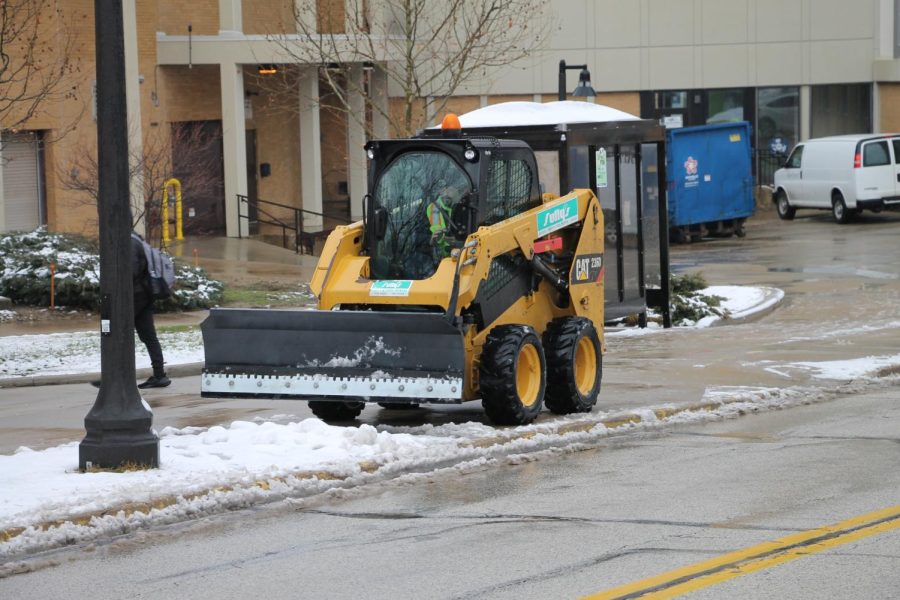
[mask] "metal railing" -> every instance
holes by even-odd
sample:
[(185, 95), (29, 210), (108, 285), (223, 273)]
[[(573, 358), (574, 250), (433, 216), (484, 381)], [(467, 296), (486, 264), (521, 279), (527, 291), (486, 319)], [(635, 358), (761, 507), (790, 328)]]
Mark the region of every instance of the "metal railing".
[(755, 153), (756, 173), (757, 185), (764, 186), (772, 186), (774, 182), (774, 173), (783, 166), (787, 156), (785, 153), (775, 152), (768, 150), (757, 150)]
[[(289, 233), (293, 232), (293, 247), (295, 252), (313, 254), (315, 240), (328, 234), (330, 230), (325, 229), (321, 231), (309, 232), (304, 231), (303, 215), (311, 215), (321, 217), (324, 225), (326, 219), (345, 224), (352, 222), (343, 216), (312, 211), (262, 199), (250, 199), (245, 195), (237, 195), (238, 202), (239, 228), (239, 237), (243, 237), (241, 223), (241, 219), (246, 220), (248, 225), (259, 224), (281, 227), (283, 247), (290, 248)], [(265, 207), (274, 207), (290, 211), (292, 216), (286, 220), (273, 214)], [(242, 209), (243, 205), (247, 206), (246, 215)]]

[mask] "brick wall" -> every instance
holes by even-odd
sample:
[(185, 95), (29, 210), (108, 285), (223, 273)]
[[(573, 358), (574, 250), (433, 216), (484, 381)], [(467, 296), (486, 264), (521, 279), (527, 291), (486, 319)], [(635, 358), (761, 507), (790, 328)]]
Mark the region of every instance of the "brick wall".
[(257, 0), (249, 1), (245, 0), (242, 5), (243, 30), (247, 35), (256, 34), (261, 35), (277, 33), (296, 33), (296, 28), (293, 10), (294, 0)]
[(880, 95), (880, 106), (881, 112), (880, 127), (880, 131), (885, 132), (900, 132), (900, 84), (894, 83), (881, 83), (878, 87), (878, 91)]
[[(219, 9), (218, 0), (156, 0), (159, 15), (156, 30), (172, 35), (187, 35), (188, 23), (192, 26), (193, 35), (216, 35), (219, 30)], [(139, 0), (143, 3), (151, 3), (153, 0)], [(245, 0), (244, 5), (255, 0)]]

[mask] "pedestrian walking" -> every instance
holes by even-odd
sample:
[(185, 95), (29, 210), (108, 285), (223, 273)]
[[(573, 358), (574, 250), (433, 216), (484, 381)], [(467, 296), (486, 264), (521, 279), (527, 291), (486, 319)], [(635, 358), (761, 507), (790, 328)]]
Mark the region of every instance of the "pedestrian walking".
[[(164, 359), (162, 350), (155, 327), (153, 307), (154, 301), (150, 285), (150, 277), (143, 239), (138, 234), (133, 232), (131, 236), (131, 246), (133, 281), (134, 326), (140, 340), (145, 346), (150, 357), (153, 373), (147, 380), (137, 386), (142, 389), (167, 387), (171, 384), (164, 367)], [(101, 382), (99, 380), (90, 382), (96, 387), (100, 387)]]
[(150, 289), (148, 264), (143, 244), (143, 240), (136, 232), (131, 235), (134, 297), (134, 326), (140, 340), (145, 346), (150, 357), (153, 373), (147, 380), (137, 386), (141, 389), (163, 387), (170, 385), (171, 381), (165, 373), (163, 352), (156, 332), (153, 309), (154, 300)]

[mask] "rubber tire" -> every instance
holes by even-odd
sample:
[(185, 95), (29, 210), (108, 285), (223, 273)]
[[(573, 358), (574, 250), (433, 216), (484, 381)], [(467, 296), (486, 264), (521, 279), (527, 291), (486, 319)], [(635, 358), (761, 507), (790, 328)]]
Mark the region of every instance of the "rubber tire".
[(308, 405), (312, 413), (321, 420), (328, 422), (334, 421), (336, 422), (353, 420), (359, 416), (364, 408), (365, 403), (361, 401), (351, 401), (309, 400)]
[(780, 190), (775, 194), (774, 200), (777, 213), (780, 219), (785, 220), (793, 220), (796, 213), (796, 208), (791, 206), (784, 191)]
[[(494, 423), (500, 425), (523, 425), (534, 421), (542, 410), (546, 384), (546, 362), (540, 339), (531, 327), (520, 325), (501, 325), (492, 329), (488, 335), (481, 354), (480, 368), (480, 388), (482, 399), (482, 405), (488, 418)], [(517, 384), (519, 359), (524, 348), (530, 344), (536, 349), (540, 367), (540, 381), (535, 400), (531, 405), (524, 404), (520, 398)]]
[[(543, 336), (547, 365), (547, 388), (544, 402), (548, 409), (555, 414), (565, 414), (590, 412), (596, 403), (602, 381), (602, 358), (600, 341), (596, 330), (591, 320), (581, 317), (563, 317), (551, 322)], [(587, 393), (582, 393), (578, 387), (575, 360), (579, 343), (586, 338), (592, 343), (596, 358), (596, 377), (593, 385)]]
[(417, 403), (386, 402), (377, 402), (378, 406), (390, 410), (410, 410), (419, 409), (420, 405)]
[(832, 215), (836, 223), (841, 224), (846, 224), (850, 222), (854, 213), (847, 207), (842, 195), (838, 191), (832, 194)]

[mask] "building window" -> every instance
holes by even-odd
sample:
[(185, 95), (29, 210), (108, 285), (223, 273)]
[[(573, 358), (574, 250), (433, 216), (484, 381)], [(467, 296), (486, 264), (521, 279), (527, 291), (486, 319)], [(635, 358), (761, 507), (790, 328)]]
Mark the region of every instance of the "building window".
[(737, 89), (709, 90), (707, 93), (707, 107), (706, 124), (737, 122), (749, 120), (750, 116), (745, 114), (744, 105), (745, 90), (742, 87)]
[(757, 92), (757, 137), (759, 147), (775, 154), (785, 154), (797, 143), (799, 136), (799, 118), (800, 92), (798, 87), (773, 87), (769, 88), (759, 88)]
[(668, 109), (672, 108), (683, 109), (687, 107), (687, 91), (669, 91), (667, 92), (661, 92), (656, 95), (656, 107)]
[(821, 85), (812, 87), (811, 102), (811, 136), (818, 137), (858, 133), (867, 133), (872, 131), (872, 97), (870, 84), (849, 84), (847, 85)]

